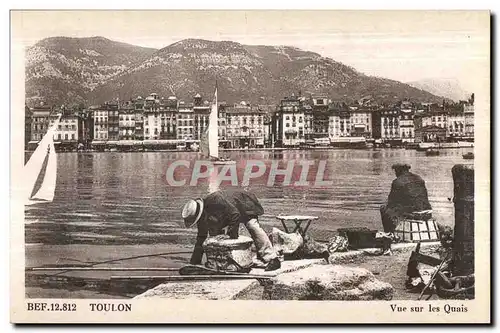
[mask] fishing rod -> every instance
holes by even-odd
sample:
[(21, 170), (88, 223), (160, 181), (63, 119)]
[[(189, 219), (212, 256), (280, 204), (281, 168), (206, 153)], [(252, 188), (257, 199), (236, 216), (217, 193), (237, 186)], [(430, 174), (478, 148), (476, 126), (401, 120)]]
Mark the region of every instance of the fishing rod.
[[(89, 268), (97, 265), (110, 263), (123, 261), (136, 259), (150, 257), (166, 255), (188, 254), (193, 253), (190, 251), (178, 251), (174, 252), (166, 252), (153, 254), (143, 255), (134, 256), (121, 258), (102, 261), (100, 262), (94, 262), (90, 264), (87, 264), (85, 267)], [(72, 270), (67, 268), (66, 269), (60, 272), (50, 275), (54, 276), (66, 273)], [(29, 270), (45, 268), (47, 267), (29, 267), (31, 268), (26, 268), (26, 270)]]
[(56, 270), (75, 271), (178, 271), (178, 268), (168, 268), (160, 267), (162, 268), (140, 267), (126, 267), (122, 268), (116, 267), (88, 267), (68, 266), (63, 267), (34, 267), (26, 268), (26, 271), (52, 271)]

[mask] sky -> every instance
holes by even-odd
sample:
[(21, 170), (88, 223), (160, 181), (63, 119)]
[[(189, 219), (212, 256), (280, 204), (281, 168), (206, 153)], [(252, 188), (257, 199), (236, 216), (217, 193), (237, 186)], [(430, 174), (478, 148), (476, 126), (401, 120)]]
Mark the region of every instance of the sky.
[(94, 11), (15, 12), (12, 17), (14, 25), (13, 36), (18, 35), (29, 46), (44, 38), (54, 36), (86, 37), (101, 36), (114, 40), (141, 46), (160, 48), (186, 38), (200, 38), (212, 40), (229, 40), (245, 44), (288, 45), (315, 52), (350, 66), (366, 74), (407, 82), (430, 78), (456, 79), (466, 91), (475, 91), (475, 81), (471, 76), (489, 63), (489, 12), (435, 11), (431, 12), (347, 11), (153, 11)]

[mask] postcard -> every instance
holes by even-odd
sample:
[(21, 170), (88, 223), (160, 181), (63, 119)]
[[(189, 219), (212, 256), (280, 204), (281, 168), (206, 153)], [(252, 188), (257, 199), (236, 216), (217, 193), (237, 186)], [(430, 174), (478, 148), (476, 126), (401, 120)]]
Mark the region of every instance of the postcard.
[(183, 10), (11, 10), (11, 170), (10, 273), (11, 323), (491, 323), (490, 142), (490, 13), (486, 11)]

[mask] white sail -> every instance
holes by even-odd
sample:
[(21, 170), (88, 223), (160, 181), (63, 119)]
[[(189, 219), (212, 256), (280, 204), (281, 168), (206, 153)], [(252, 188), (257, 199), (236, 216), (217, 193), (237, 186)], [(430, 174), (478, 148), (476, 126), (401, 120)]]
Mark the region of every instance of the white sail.
[[(59, 116), (39, 143), (36, 149), (24, 167), (23, 173), (24, 177), (24, 193), (25, 203), (29, 205), (37, 202), (32, 200), (31, 199), (31, 195), (35, 186), (35, 184), (41, 172), (45, 158), (48, 152), (55, 154), (53, 139), (54, 134), (58, 126), (61, 116)], [(54, 189), (55, 187), (55, 181), (57, 164), (57, 160), (49, 155), (48, 163), (41, 189), (36, 193), (40, 193), (40, 197), (49, 197), (46, 192), (46, 189), (50, 187), (51, 182), (54, 182)], [(48, 169), (50, 165), (52, 169)], [(52, 181), (50, 177), (54, 177)], [(42, 187), (44, 183), (46, 186)], [(46, 181), (46, 177), (49, 177)]]
[(217, 89), (216, 85), (214, 100), (209, 117), (208, 136), (209, 156), (217, 159), (219, 158), (218, 139), (218, 110)]
[(43, 181), (41, 186), (37, 192), (32, 198), (33, 199), (42, 200), (51, 202), (53, 200), (55, 192), (57, 173), (57, 155), (55, 151), (54, 143), (52, 140), (48, 148), (50, 149), (45, 173)]

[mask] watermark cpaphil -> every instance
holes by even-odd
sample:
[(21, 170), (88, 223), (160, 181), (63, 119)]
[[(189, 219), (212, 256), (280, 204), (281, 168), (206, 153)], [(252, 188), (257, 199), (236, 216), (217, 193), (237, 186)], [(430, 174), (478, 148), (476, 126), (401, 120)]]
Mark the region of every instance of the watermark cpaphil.
[(197, 186), (204, 183), (209, 183), (217, 185), (244, 186), (248, 186), (252, 183), (257, 183), (270, 187), (274, 186), (307, 187), (329, 187), (333, 185), (333, 181), (328, 179), (328, 175), (327, 160), (291, 160), (286, 162), (277, 160), (241, 160), (234, 164), (219, 165), (209, 160), (174, 160), (167, 165), (164, 180), (168, 186)]

